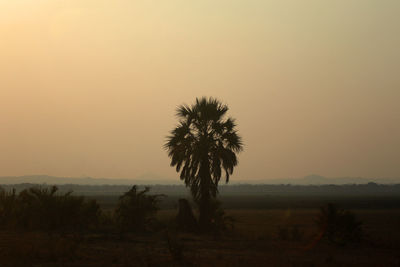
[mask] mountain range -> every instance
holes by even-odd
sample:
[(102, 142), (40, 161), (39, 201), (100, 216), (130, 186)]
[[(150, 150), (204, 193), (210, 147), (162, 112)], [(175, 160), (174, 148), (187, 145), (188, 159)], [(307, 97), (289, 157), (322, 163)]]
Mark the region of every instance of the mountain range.
[[(81, 177), (59, 177), (44, 175), (11, 176), (6, 176), (0, 177), (0, 184), (19, 184), (23, 183), (40, 184), (67, 184), (90, 185), (126, 185), (139, 184), (143, 185), (166, 184), (182, 184), (179, 178), (173, 179), (164, 178), (151, 174), (147, 174), (133, 179), (119, 179), (103, 178)], [(373, 178), (351, 177), (328, 178), (323, 176), (313, 174), (300, 178), (253, 180), (236, 179), (235, 181), (231, 181), (231, 184), (282, 184), (305, 185), (314, 185), (333, 184), (337, 185), (348, 184), (365, 184), (371, 182), (382, 184), (391, 184), (400, 183), (400, 178)]]

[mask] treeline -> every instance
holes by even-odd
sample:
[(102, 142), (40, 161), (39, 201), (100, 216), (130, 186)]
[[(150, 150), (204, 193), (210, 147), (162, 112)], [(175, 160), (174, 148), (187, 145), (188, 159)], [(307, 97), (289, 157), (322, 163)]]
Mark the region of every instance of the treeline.
[(46, 187), (34, 186), (18, 192), (14, 189), (8, 190), (0, 187), (0, 229), (13, 230), (60, 232), (69, 232), (78, 233), (84, 231), (100, 231), (104, 230), (108, 232), (112, 231), (123, 232), (146, 231), (148, 227), (156, 225), (152, 216), (158, 209), (159, 195), (148, 195), (149, 187), (141, 191), (135, 186), (120, 196), (117, 204), (113, 211), (106, 212), (102, 210), (96, 200), (89, 200), (82, 196), (78, 196), (72, 195), (72, 191), (64, 193), (60, 192), (56, 186)]
[[(229, 185), (221, 185), (218, 190), (222, 196), (227, 195), (320, 195), (318, 194), (327, 195), (400, 195), (400, 184), (395, 184), (391, 185), (383, 184), (370, 183), (366, 184), (327, 185), (292, 185), (288, 184), (276, 185), (267, 185), (263, 184), (255, 185), (251, 184)], [(132, 187), (128, 185), (84, 185), (67, 184), (58, 186), (60, 192), (66, 192), (73, 191), (75, 195), (119, 195), (129, 190)], [(157, 194), (176, 195), (182, 196), (189, 195), (188, 189), (182, 185), (151, 185), (152, 191)], [(16, 184), (14, 185), (2, 185), (3, 189), (10, 190), (15, 188), (18, 193), (37, 184)], [(138, 188), (145, 188), (144, 184)], [(45, 184), (41, 186), (49, 186)]]
[[(110, 234), (120, 234), (138, 232), (158, 232), (163, 230), (199, 232), (201, 229), (197, 220), (187, 199), (179, 199), (179, 208), (176, 216), (167, 221), (159, 221), (155, 215), (160, 208), (159, 204), (165, 195), (149, 193), (150, 187), (142, 189), (135, 185), (119, 196), (114, 207), (106, 210), (101, 208), (97, 200), (82, 196), (73, 195), (71, 191), (62, 193), (56, 186), (33, 186), (18, 192), (14, 189), (8, 190), (0, 187), (0, 230), (29, 231), (41, 231), (59, 233), (71, 233), (75, 234), (91, 232)], [(233, 219), (225, 214), (219, 201), (212, 201), (210, 211), (212, 221), (208, 230), (215, 234), (219, 234), (233, 227)]]
[(400, 184), (395, 184), (391, 185), (385, 184), (379, 184), (371, 182), (366, 184), (356, 184), (334, 185), (293, 185), (289, 184), (273, 185), (255, 185), (249, 184), (221, 186), (220, 190), (221, 194), (232, 194), (230, 193), (243, 194), (249, 193), (258, 194), (308, 194), (306, 195), (315, 194), (324, 194), (322, 195), (331, 194), (335, 195), (338, 194), (347, 194), (351, 195), (358, 194), (377, 194), (381, 193), (386, 195), (389, 194), (393, 194), (400, 195)]
[[(180, 199), (178, 212), (175, 218), (167, 224), (156, 219), (155, 215), (159, 208), (159, 203), (164, 196), (156, 194), (149, 194), (150, 188), (139, 189), (137, 186), (133, 186), (119, 197), (115, 208), (107, 212), (101, 208), (95, 199), (88, 199), (82, 196), (74, 196), (71, 192), (61, 193), (56, 186), (48, 187), (34, 186), (17, 193), (15, 189), (8, 191), (0, 187), (0, 230), (41, 231), (59, 233), (71, 233), (75, 234), (91, 232), (104, 233), (108, 234), (113, 233), (122, 234), (132, 232), (158, 232), (164, 230), (171, 231), (199, 232), (201, 229), (189, 203), (186, 199)], [(357, 220), (353, 213), (329, 203), (322, 206), (316, 222), (322, 234), (332, 242), (342, 244), (351, 241), (360, 241), (362, 237), (361, 222)], [(219, 201), (213, 201), (210, 210), (212, 222), (207, 232), (212, 233), (217, 236), (223, 232), (233, 229), (235, 218), (226, 215)], [(297, 227), (289, 228), (283, 225), (279, 229), (279, 237), (284, 240), (300, 240), (302, 235)]]

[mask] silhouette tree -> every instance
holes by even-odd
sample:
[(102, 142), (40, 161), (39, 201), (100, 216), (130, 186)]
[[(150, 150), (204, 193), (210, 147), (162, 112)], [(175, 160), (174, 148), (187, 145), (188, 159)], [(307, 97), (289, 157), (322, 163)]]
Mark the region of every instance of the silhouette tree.
[(116, 218), (121, 230), (124, 231), (142, 231), (146, 230), (146, 226), (150, 223), (152, 219), (152, 215), (156, 213), (159, 210), (158, 203), (160, 199), (163, 195), (150, 195), (146, 194), (150, 191), (150, 187), (145, 187), (145, 189), (140, 192), (135, 184), (130, 190), (122, 195), (119, 199), (115, 213)]
[(229, 108), (216, 99), (204, 97), (200, 99), (196, 98), (196, 102), (192, 106), (184, 105), (178, 106), (176, 114), (179, 120), (179, 124), (171, 133), (167, 138), (165, 147), (171, 160), (171, 166), (175, 166), (177, 172), (180, 172), (180, 179), (184, 181), (186, 186), (190, 188), (193, 197), (199, 207), (199, 224), (201, 228), (206, 229), (210, 227), (212, 212), (211, 200), (216, 197), (218, 190), (218, 184), (222, 175), (221, 167), (225, 171), (227, 184), (234, 168), (238, 164), (236, 153), (240, 152), (243, 148), (241, 137), (237, 134), (235, 121), (231, 118), (224, 119)]

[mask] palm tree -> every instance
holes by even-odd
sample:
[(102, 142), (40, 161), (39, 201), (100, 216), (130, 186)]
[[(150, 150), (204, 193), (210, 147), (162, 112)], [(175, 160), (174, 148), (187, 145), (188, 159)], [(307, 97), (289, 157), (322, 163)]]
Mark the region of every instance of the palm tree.
[(167, 138), (165, 147), (171, 160), (171, 166), (175, 166), (177, 172), (180, 172), (180, 179), (184, 181), (186, 186), (190, 188), (193, 197), (199, 207), (199, 223), (201, 227), (206, 228), (210, 225), (212, 215), (211, 204), (211, 200), (216, 197), (218, 190), (218, 184), (222, 175), (221, 167), (225, 171), (227, 184), (234, 168), (238, 163), (236, 154), (242, 150), (243, 146), (241, 138), (237, 133), (234, 119), (230, 118), (224, 119), (225, 115), (229, 108), (216, 99), (204, 97), (200, 99), (196, 98), (195, 104), (191, 106), (185, 105), (178, 106), (176, 114), (179, 120), (179, 124), (171, 133)]

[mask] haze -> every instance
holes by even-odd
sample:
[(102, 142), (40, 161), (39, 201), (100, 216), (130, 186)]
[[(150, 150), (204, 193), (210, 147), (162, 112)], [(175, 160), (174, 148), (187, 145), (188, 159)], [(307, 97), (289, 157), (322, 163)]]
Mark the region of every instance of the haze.
[(216, 96), (230, 107), (229, 115), (237, 119), (238, 129), (244, 140), (245, 150), (239, 156), (239, 163), (232, 180), (302, 177), (314, 172), (325, 176), (400, 177), (400, 76), (400, 2), (394, 0), (284, 1), (248, 0), (194, 1), (172, 0), (168, 1), (28, 0), (0, 1), (0, 176), (43, 174), (58, 176), (83, 176), (121, 178), (133, 178), (148, 173), (162, 177), (178, 179), (162, 146), (169, 131), (176, 125), (175, 107), (183, 103), (192, 103), (198, 96)]

